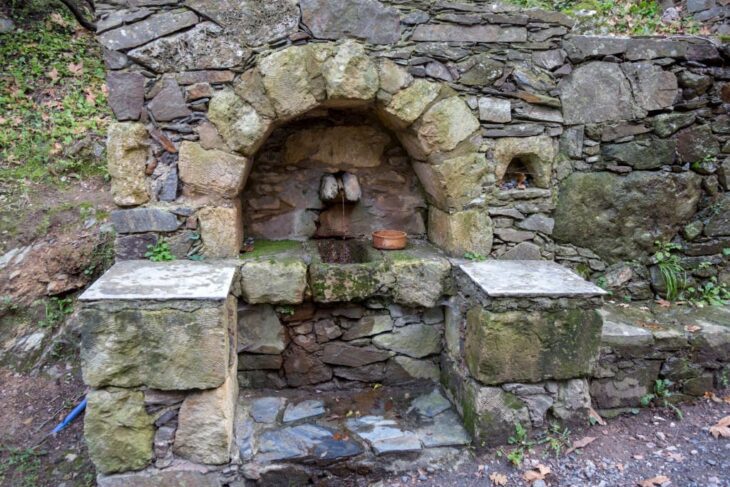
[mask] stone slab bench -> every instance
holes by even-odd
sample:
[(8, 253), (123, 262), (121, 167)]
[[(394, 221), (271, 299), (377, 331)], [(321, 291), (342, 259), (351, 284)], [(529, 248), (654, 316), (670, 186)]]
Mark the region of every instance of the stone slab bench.
[(587, 381), (598, 358), (603, 318), (598, 313), (605, 291), (558, 264), (545, 261), (509, 261), (491, 260), (482, 262), (456, 262), (453, 269), (453, 277), (457, 293), (446, 312), (446, 352), (442, 357), (442, 373), (446, 384), (463, 416), (466, 426), (479, 445), (503, 443), (514, 431), (514, 424), (518, 423), (527, 428), (544, 426), (550, 418), (566, 421), (579, 421), (587, 416), (590, 405)]

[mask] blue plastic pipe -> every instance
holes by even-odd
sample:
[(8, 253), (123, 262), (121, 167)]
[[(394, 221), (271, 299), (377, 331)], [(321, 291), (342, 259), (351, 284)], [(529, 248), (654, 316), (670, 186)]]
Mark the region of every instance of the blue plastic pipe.
[(65, 428), (79, 416), (81, 412), (85, 410), (87, 404), (87, 400), (84, 396), (84, 399), (65, 417), (63, 421), (54, 428), (51, 433), (56, 434), (61, 431)]

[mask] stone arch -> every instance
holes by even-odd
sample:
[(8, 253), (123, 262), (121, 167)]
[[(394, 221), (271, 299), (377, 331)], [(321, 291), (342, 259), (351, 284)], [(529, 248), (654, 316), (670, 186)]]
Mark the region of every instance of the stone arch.
[[(372, 107), (380, 121), (393, 132), (413, 160), (414, 169), (426, 193), (429, 204), (429, 240), (455, 255), (470, 251), (488, 254), (492, 242), (491, 223), (484, 210), (469, 208), (469, 203), (480, 195), (487, 172), (486, 160), (479, 150), (481, 139), (479, 122), (465, 102), (449, 86), (413, 77), (402, 68), (388, 59), (371, 57), (362, 44), (350, 40), (338, 43), (316, 43), (290, 47), (266, 56), (254, 67), (245, 72), (229, 87), (215, 93), (210, 101), (208, 117), (222, 138), (225, 149), (206, 149), (196, 142), (185, 142), (180, 149), (180, 177), (183, 182), (194, 190), (225, 200), (229, 212), (241, 211), (234, 201), (244, 187), (253, 163), (252, 159), (274, 129), (317, 108), (335, 108)], [(206, 247), (217, 248), (215, 257), (228, 257), (238, 253), (238, 248), (230, 244), (220, 246), (211, 241), (215, 236), (205, 235), (205, 223), (201, 221)], [(227, 235), (232, 243), (237, 235)]]

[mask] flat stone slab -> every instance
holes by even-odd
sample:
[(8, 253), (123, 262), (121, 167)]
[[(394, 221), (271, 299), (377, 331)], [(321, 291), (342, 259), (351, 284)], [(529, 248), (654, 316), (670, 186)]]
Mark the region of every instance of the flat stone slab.
[(250, 414), (254, 421), (258, 423), (263, 423), (270, 424), (275, 422), (281, 409), (287, 400), (281, 397), (265, 397), (252, 400), (250, 408)]
[(436, 389), (427, 395), (420, 396), (413, 401), (411, 408), (416, 411), (422, 416), (431, 418), (445, 411), (451, 407), (451, 403), (444, 397), (438, 389)]
[(565, 267), (550, 261), (511, 261), (490, 260), (482, 262), (473, 262), (460, 264), (459, 268), (466, 274), (490, 297), (523, 298), (538, 297), (568, 297), (583, 298), (599, 296), (607, 294), (603, 289), (587, 281)]
[(358, 443), (349, 439), (337, 439), (332, 429), (316, 425), (305, 424), (297, 426), (265, 431), (260, 437), (259, 460), (273, 461), (280, 460), (290, 460), (311, 458), (320, 461), (335, 461), (362, 453), (363, 449)]
[(471, 438), (463, 426), (460, 418), (454, 411), (448, 410), (436, 416), (433, 424), (423, 426), (416, 431), (424, 447), (428, 448), (437, 447), (456, 446), (467, 445), (471, 443)]
[(376, 455), (400, 452), (418, 451), (422, 449), (421, 442), (413, 432), (402, 430), (395, 421), (377, 416), (365, 416), (365, 417), (348, 420), (346, 423), (348, 429), (369, 443)]
[(316, 418), (325, 414), (325, 409), (323, 401), (319, 400), (306, 400), (296, 404), (289, 404), (285, 410), (283, 417), (283, 422), (288, 423), (306, 419)]
[(210, 263), (191, 261), (153, 262), (143, 260), (122, 261), (113, 266), (83, 293), (79, 299), (83, 301), (114, 300), (223, 300), (229, 295), (236, 269), (235, 263), (220, 262)]

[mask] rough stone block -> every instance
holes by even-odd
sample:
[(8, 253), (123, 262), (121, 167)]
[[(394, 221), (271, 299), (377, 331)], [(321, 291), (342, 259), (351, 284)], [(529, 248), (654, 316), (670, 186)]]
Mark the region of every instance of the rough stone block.
[(294, 257), (277, 257), (268, 259), (247, 260), (242, 264), (240, 269), (242, 296), (248, 303), (255, 304), (259, 303), (282, 304), (299, 304), (303, 302), (307, 283), (307, 266), (302, 259)]
[(82, 332), (82, 346), (83, 374), (85, 383), (94, 387), (112, 386), (127, 387), (145, 386), (165, 390), (205, 389), (219, 386), (225, 378), (229, 360), (229, 336), (235, 322), (235, 304), (232, 297), (226, 301), (215, 302), (175, 300), (156, 303), (152, 301), (103, 301), (86, 304), (79, 314)]
[(202, 194), (214, 194), (227, 198), (234, 198), (241, 192), (252, 167), (252, 161), (244, 157), (217, 150), (206, 150), (198, 143), (185, 141), (180, 145), (178, 165), (180, 177), (184, 184), (195, 192)]
[(148, 465), (153, 457), (154, 418), (145, 412), (144, 392), (111, 388), (104, 390), (93, 390), (87, 394), (87, 407), (84, 420), (84, 432), (90, 457), (99, 472), (106, 474), (131, 470), (140, 470)]
[(380, 290), (383, 284), (388, 278), (387, 268), (381, 263), (372, 263), (339, 265), (320, 263), (312, 263), (309, 268), (309, 280), (314, 301), (323, 303), (357, 301), (373, 296)]
[(142, 204), (150, 200), (145, 173), (148, 154), (149, 137), (145, 125), (138, 123), (111, 123), (108, 130), (107, 147), (107, 167), (112, 180), (112, 192), (115, 203), (120, 206), (133, 206)]
[(103, 46), (111, 50), (123, 50), (139, 46), (153, 40), (194, 25), (198, 22), (198, 17), (193, 11), (180, 9), (153, 15), (139, 22), (102, 33), (98, 38)]
[(479, 253), (486, 256), (491, 252), (493, 237), (492, 222), (486, 210), (477, 208), (454, 213), (446, 213), (430, 205), (429, 212), (428, 237), (430, 241), (451, 255), (462, 257), (467, 252)]
[(239, 202), (233, 207), (205, 207), (197, 212), (203, 246), (204, 255), (210, 258), (238, 257), (243, 239), (243, 221)]
[(354, 37), (365, 40), (374, 44), (394, 44), (400, 39), (400, 17), (397, 9), (387, 6), (376, 0), (325, 1), (321, 0), (301, 0), (302, 18), (303, 22), (317, 38), (335, 40), (347, 37)]
[(391, 142), (391, 138), (383, 131), (368, 125), (358, 126), (340, 126), (321, 128), (302, 129), (289, 136), (286, 141), (284, 156), (284, 162), (288, 164), (296, 164), (307, 160), (344, 169), (351, 168), (376, 167), (380, 166), (386, 148)]
[(238, 383), (235, 362), (229, 369), (227, 376), (223, 384), (215, 389), (207, 390), (193, 393), (185, 399), (180, 409), (178, 417), (178, 428), (176, 432), (173, 449), (176, 454), (193, 461), (201, 463), (218, 465), (228, 463), (230, 459), (231, 446), (233, 439), (233, 427), (236, 403), (238, 392)]
[(508, 382), (537, 382), (549, 379), (570, 379), (589, 375), (598, 356), (602, 323), (601, 317), (595, 310), (569, 309), (554, 311), (511, 312), (497, 313), (487, 311), (479, 307), (473, 307), (467, 314), (467, 327), (465, 341), (465, 359), (471, 373), (477, 380), (487, 385)]
[(488, 170), (486, 160), (483, 154), (473, 153), (468, 155), (452, 158), (435, 165), (417, 162), (413, 162), (413, 167), (432, 204), (445, 211), (451, 209), (463, 209), (467, 204), (480, 196), (482, 192), (485, 179)]
[(386, 254), (390, 270), (390, 274), (395, 282), (392, 288), (393, 299), (396, 303), (406, 306), (420, 306), (429, 308), (436, 306), (446, 293), (447, 281), (450, 274), (451, 266), (446, 258), (436, 255), (431, 251), (414, 247), (401, 251), (392, 251)]
[(434, 152), (446, 152), (455, 149), (459, 143), (465, 140), (479, 128), (479, 122), (466, 104), (461, 98), (455, 96), (437, 102), (425, 112), (416, 124), (415, 128), (418, 139), (425, 153), (430, 154)]
[(130, 120), (134, 121), (139, 120), (141, 115), (144, 104), (145, 86), (146, 79), (139, 73), (115, 72), (109, 72), (107, 75), (107, 85), (109, 89), (109, 104), (117, 120), (121, 121)]
[(391, 332), (378, 335), (372, 338), (373, 344), (382, 349), (396, 352), (414, 358), (421, 358), (441, 352), (441, 340), (442, 334), (440, 328), (430, 325), (416, 324), (412, 324), (401, 327), (397, 327)]
[(616, 371), (614, 376), (609, 378), (593, 379), (590, 385), (590, 394), (597, 408), (604, 409), (631, 407), (640, 407), (641, 397), (653, 391), (654, 381), (658, 378), (661, 361), (643, 361), (639, 364), (633, 367), (620, 369)]
[(98, 476), (96, 480), (98, 487), (157, 487), (161, 486), (170, 487), (187, 487), (191, 486), (200, 487), (220, 487), (221, 483), (216, 472), (207, 473), (196, 470), (186, 470), (174, 468), (164, 470), (146, 471), (107, 476)]
[(164, 210), (153, 208), (138, 208), (134, 209), (112, 211), (110, 219), (117, 233), (134, 233), (157, 232), (172, 232), (178, 229), (180, 224), (174, 214)]
[(280, 322), (272, 306), (265, 304), (254, 306), (248, 306), (238, 311), (238, 352), (245, 352), (259, 354), (282, 354), (288, 342), (285, 328)]

